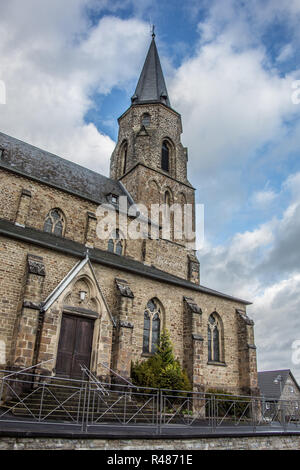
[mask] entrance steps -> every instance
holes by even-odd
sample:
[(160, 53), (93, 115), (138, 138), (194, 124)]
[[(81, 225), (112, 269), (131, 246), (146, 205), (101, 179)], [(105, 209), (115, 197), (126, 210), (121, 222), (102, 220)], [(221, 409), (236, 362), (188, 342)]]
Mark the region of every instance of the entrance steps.
[(87, 386), (87, 382), (75, 381), (64, 382), (63, 380), (56, 379), (52, 379), (49, 384), (38, 384), (31, 390), (18, 394), (19, 398), (12, 396), (8, 401), (1, 405), (0, 414), (7, 411), (15, 417), (26, 418), (42, 421), (57, 421), (81, 423), (83, 419), (92, 423), (102, 424), (109, 423), (151, 423), (155, 422), (156, 416), (156, 404), (155, 399), (148, 396), (139, 395), (138, 396), (133, 393), (116, 390), (113, 385), (104, 395), (96, 388), (94, 384)]

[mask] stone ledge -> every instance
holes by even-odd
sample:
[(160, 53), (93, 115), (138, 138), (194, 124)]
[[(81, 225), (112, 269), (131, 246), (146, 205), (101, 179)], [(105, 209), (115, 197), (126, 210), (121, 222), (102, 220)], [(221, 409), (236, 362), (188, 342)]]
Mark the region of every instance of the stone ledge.
[(125, 321), (119, 321), (119, 326), (122, 327), (132, 329), (134, 328), (134, 325), (132, 323)]
[(224, 362), (208, 361), (207, 364), (208, 365), (218, 366), (227, 367), (227, 364)]
[(41, 305), (40, 303), (36, 303), (26, 300), (24, 300), (23, 305), (24, 308), (34, 309), (35, 310), (39, 310), (41, 309)]

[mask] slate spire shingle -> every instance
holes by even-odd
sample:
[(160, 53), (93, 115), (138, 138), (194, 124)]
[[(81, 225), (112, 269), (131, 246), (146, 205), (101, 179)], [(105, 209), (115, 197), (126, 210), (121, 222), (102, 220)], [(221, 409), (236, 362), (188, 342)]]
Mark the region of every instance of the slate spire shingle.
[(148, 53), (139, 79), (134, 95), (131, 99), (133, 104), (140, 104), (154, 102), (162, 103), (170, 107), (171, 107), (165, 82), (156, 45), (155, 40), (155, 33), (152, 34), (152, 39)]

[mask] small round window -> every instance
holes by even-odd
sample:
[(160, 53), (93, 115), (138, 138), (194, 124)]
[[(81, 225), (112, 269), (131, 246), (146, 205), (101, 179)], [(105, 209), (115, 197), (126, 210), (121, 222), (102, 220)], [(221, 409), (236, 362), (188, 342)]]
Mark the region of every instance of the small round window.
[(150, 125), (150, 114), (148, 113), (144, 113), (142, 117), (142, 124), (146, 127)]

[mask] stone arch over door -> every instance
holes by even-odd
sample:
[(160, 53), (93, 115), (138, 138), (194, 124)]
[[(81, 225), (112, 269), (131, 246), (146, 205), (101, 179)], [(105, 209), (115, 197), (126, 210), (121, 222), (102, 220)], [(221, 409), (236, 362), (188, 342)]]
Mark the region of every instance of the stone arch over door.
[(54, 362), (49, 366), (53, 375), (76, 377), (80, 376), (80, 363), (84, 364), (97, 376), (103, 378), (107, 377), (111, 359), (111, 352), (113, 321), (102, 293), (89, 261), (82, 268), (63, 289), (58, 286), (58, 290), (63, 290), (44, 313), (44, 319), (41, 337), (39, 361), (52, 358)]

